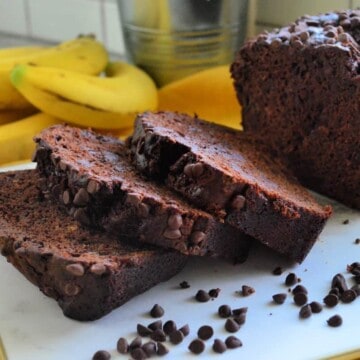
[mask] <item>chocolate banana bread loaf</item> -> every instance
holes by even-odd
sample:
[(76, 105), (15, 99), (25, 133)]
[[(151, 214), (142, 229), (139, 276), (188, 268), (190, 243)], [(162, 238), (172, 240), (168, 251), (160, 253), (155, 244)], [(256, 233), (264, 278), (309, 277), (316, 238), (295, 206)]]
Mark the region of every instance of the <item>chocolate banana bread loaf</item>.
[(282, 156), (288, 165), (303, 184), (312, 189), (356, 208), (360, 208), (360, 47), (360, 10), (349, 10), (315, 16), (304, 16), (287, 26), (269, 33), (264, 33), (249, 41), (240, 49), (231, 68), (238, 99), (242, 106), (243, 125), (245, 132), (269, 145), (273, 153)]
[(128, 140), (133, 157), (133, 161), (139, 170), (150, 176), (164, 181), (169, 188), (178, 192), (194, 204), (262, 242), (271, 248), (299, 262), (303, 260), (313, 245), (331, 212), (331, 207), (321, 207), (314, 199), (280, 163), (268, 156), (266, 149), (241, 132), (182, 114), (166, 112), (152, 113), (148, 112), (139, 115), (136, 120), (134, 135)]
[(93, 320), (101, 317), (130, 299), (160, 282), (168, 279), (182, 269), (185, 264), (187, 257), (175, 251), (157, 249), (148, 246), (123, 243), (117, 238), (92, 230), (86, 230), (76, 221), (48, 200), (44, 198), (38, 186), (40, 178), (35, 170), (0, 173), (0, 253), (21, 272), (26, 278), (39, 287), (43, 293), (56, 300), (66, 316), (79, 320)]
[(99, 227), (117, 235), (121, 238), (125, 235), (147, 243), (175, 249), (189, 255), (218, 256), (241, 262), (247, 255), (250, 239), (240, 231), (217, 220), (212, 216), (187, 204), (178, 196), (162, 186), (142, 178), (130, 163), (128, 150), (120, 140), (97, 134), (91, 131), (59, 125), (46, 129), (36, 138), (37, 146), (35, 157), (38, 169), (42, 174), (47, 187), (55, 198), (63, 204), (74, 218), (86, 225)]

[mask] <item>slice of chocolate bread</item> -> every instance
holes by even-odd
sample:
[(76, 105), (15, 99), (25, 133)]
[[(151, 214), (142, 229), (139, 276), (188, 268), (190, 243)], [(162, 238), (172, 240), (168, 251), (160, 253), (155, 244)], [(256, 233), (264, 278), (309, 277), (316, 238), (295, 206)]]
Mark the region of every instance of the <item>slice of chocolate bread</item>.
[(0, 173), (0, 253), (21, 272), (26, 278), (39, 287), (42, 292), (56, 300), (66, 316), (79, 320), (93, 320), (101, 317), (130, 299), (160, 282), (168, 279), (180, 271), (185, 264), (187, 257), (175, 251), (162, 250), (141, 244), (133, 245), (120, 242), (119, 239), (100, 232), (87, 230), (52, 203), (44, 198), (38, 186), (40, 176), (35, 170), (17, 172)]
[(134, 159), (134, 163), (142, 172), (165, 181), (168, 187), (180, 193), (193, 204), (213, 214), (257, 239), (271, 248), (291, 258), (301, 262), (310, 250), (331, 212), (331, 207), (321, 207), (314, 199), (286, 170), (282, 165), (270, 157), (263, 148), (241, 132), (182, 114), (165, 112), (153, 113), (148, 112), (137, 116), (135, 131), (129, 143)]
[(87, 225), (104, 228), (109, 232), (117, 234), (121, 238), (126, 235), (144, 242), (175, 249), (189, 255), (219, 256), (237, 261), (245, 260), (248, 250), (249, 238), (237, 229), (218, 221), (211, 215), (188, 205), (178, 196), (162, 186), (144, 179), (136, 172), (129, 159), (128, 150), (120, 140), (97, 134), (91, 131), (58, 125), (45, 130), (36, 138), (37, 148), (35, 156), (38, 168), (52, 194), (63, 203), (74, 218)]
[(360, 209), (360, 45), (360, 10), (349, 10), (315, 16), (304, 16), (288, 26), (269, 33), (264, 33), (249, 41), (240, 49), (231, 68), (239, 101), (242, 106), (243, 125), (245, 132), (267, 144), (275, 154), (282, 156), (298, 178), (307, 187), (336, 199), (350, 206)]

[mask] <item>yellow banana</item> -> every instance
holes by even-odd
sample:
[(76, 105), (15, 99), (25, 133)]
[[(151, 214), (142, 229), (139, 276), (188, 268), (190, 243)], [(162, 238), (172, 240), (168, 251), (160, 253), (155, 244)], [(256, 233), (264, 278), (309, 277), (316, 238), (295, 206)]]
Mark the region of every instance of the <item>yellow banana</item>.
[(39, 50), (21, 57), (21, 61), (15, 57), (13, 60), (9, 58), (0, 65), (0, 109), (17, 109), (26, 108), (30, 106), (28, 101), (12, 86), (9, 78), (11, 70), (15, 64), (31, 64), (35, 66), (46, 66), (74, 71), (91, 75), (96, 75), (103, 71), (108, 61), (108, 55), (103, 45), (92, 37), (83, 37), (65, 42), (55, 47), (52, 47), (45, 50)]
[(37, 109), (33, 107), (28, 107), (30, 108), (15, 110), (6, 110), (0, 111), (0, 125), (1, 125), (14, 121), (19, 120), (34, 114), (39, 111)]
[(153, 81), (146, 73), (134, 66), (123, 62), (116, 62), (108, 65), (106, 72), (107, 77), (97, 77), (64, 70), (44, 67), (36, 67), (29, 65), (19, 65), (12, 71), (11, 78), (12, 83), (27, 100), (44, 112), (78, 125), (102, 129), (121, 129), (131, 127), (136, 113), (144, 111), (157, 109), (158, 101), (157, 89)]
[(0, 69), (3, 70), (8, 69), (6, 70), (11, 70), (12, 67), (24, 61), (28, 61), (28, 59), (38, 54), (47, 50), (47, 47), (33, 46), (23, 46), (25, 47), (20, 47), (4, 48), (0, 49)]
[(30, 159), (35, 148), (35, 144), (33, 141), (33, 137), (44, 128), (55, 124), (62, 121), (43, 113), (38, 113), (40, 114), (33, 115), (24, 119), (0, 126), (0, 164), (13, 162), (21, 160), (30, 160)]

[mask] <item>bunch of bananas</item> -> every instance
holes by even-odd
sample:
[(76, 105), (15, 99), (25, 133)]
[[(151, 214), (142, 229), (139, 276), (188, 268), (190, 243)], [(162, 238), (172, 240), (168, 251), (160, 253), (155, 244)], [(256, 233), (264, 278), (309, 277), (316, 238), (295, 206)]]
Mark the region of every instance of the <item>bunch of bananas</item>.
[(102, 44), (90, 36), (84, 36), (63, 43), (54, 47), (25, 47), (0, 49), (0, 164), (29, 159), (34, 146), (31, 138), (42, 129), (53, 124), (65, 122), (106, 131), (111, 131), (120, 136), (126, 134), (132, 126), (136, 112), (157, 109), (158, 95), (156, 87), (152, 79), (140, 69), (123, 62), (109, 62), (107, 51)]

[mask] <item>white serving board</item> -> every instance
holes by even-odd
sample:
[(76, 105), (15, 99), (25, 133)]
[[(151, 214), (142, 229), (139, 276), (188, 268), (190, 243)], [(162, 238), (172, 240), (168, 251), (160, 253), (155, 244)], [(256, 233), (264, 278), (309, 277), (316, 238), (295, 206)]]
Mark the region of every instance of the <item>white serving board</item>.
[[(350, 304), (340, 304), (332, 309), (326, 308), (320, 313), (303, 320), (299, 319), (299, 310), (289, 294), (283, 305), (275, 305), (272, 301), (273, 294), (289, 290), (284, 284), (285, 275), (293, 271), (302, 279), (301, 283), (309, 290), (309, 300), (321, 301), (328, 292), (333, 275), (340, 272), (349, 280), (351, 275), (346, 272), (346, 265), (360, 260), (360, 244), (355, 244), (355, 239), (360, 237), (360, 212), (334, 203), (334, 214), (310, 254), (301, 265), (292, 264), (260, 246), (255, 247), (246, 263), (234, 266), (221, 261), (193, 258), (179, 275), (135, 298), (98, 321), (82, 323), (64, 317), (56, 302), (44, 295), (1, 257), (0, 262), (0, 334), (10, 360), (90, 360), (95, 351), (102, 349), (110, 351), (113, 359), (126, 359), (130, 357), (116, 353), (116, 343), (119, 337), (134, 338), (137, 323), (148, 324), (154, 320), (147, 313), (156, 302), (165, 308), (164, 321), (171, 319), (181, 326), (188, 322), (191, 330), (190, 335), (180, 345), (174, 346), (167, 342), (170, 352), (165, 358), (174, 359), (195, 359), (187, 348), (201, 325), (211, 324), (215, 331), (215, 336), (206, 342), (206, 348), (199, 358), (243, 359), (270, 360), (297, 360), (318, 359), (344, 352), (360, 349), (359, 327), (360, 321), (360, 297)], [(217, 317), (217, 308), (224, 303), (234, 308), (248, 306), (247, 321), (236, 334), (243, 341), (243, 347), (227, 351), (221, 355), (214, 353), (211, 349), (214, 337), (225, 339), (229, 334), (224, 329), (224, 320)], [(208, 290), (217, 287), (221, 289), (219, 297), (206, 303), (198, 303), (193, 298), (198, 289)], [(338, 328), (330, 328), (325, 321), (334, 314), (341, 314), (344, 324)], [(245, 284), (254, 287), (256, 291), (252, 296), (244, 297), (235, 292)], [(274, 276), (271, 271), (278, 266), (284, 267), (285, 271), (281, 276)], [(178, 284), (185, 279), (192, 286), (188, 289), (180, 289)], [(348, 224), (342, 224), (345, 219), (349, 220)]]

